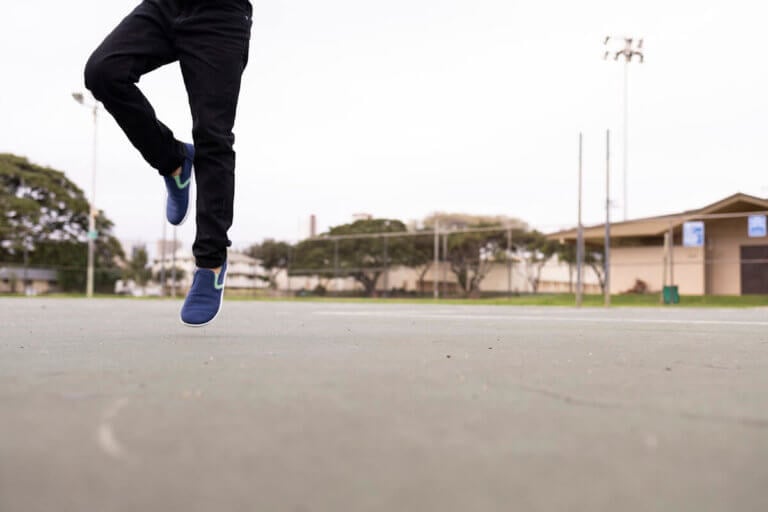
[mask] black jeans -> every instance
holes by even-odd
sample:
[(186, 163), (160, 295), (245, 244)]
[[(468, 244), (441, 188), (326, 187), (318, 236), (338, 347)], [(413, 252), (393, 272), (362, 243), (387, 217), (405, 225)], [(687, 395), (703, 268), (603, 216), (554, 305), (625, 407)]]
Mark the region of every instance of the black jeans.
[(144, 0), (132, 13), (128, 15), (92, 54), (85, 68), (85, 84), (111, 114), (146, 161), (162, 175), (169, 175), (179, 167), (184, 157), (183, 146), (174, 136), (170, 129), (158, 120), (151, 105), (136, 85), (142, 75), (169, 63), (179, 61), (193, 118), (193, 139), (196, 150), (195, 163), (195, 178), (197, 186), (197, 232), (193, 250), (197, 266), (205, 268), (216, 268), (224, 263), (229, 242), (227, 232), (232, 223), (233, 212), (235, 159), (233, 127), (240, 87), (241, 76), (247, 63), (250, 37), (252, 8), (248, 0)]

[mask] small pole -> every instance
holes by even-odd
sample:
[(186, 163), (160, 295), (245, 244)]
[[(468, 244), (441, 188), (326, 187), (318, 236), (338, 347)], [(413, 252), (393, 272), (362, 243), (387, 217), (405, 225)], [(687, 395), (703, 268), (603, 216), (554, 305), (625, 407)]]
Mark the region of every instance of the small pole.
[(438, 299), (439, 297), (438, 279), (439, 273), (439, 246), (440, 242), (439, 237), (439, 221), (435, 219), (434, 236), (434, 261), (433, 284), (433, 293), (434, 299)]
[(675, 286), (674, 261), (674, 230), (673, 226), (670, 226), (669, 232), (670, 246), (669, 250), (670, 280), (670, 286)]
[(624, 221), (628, 221), (628, 173), (629, 151), (629, 65), (630, 59), (628, 58), (624, 64), (624, 80), (623, 101), (624, 113), (623, 120), (624, 124), (623, 131), (624, 144), (623, 159), (623, 211)]
[(175, 298), (177, 295), (176, 265), (177, 239), (177, 233), (175, 225), (172, 231), (173, 231), (173, 239), (172, 262), (171, 276), (172, 284), (172, 296)]
[(384, 267), (385, 265), (384, 272), (384, 283), (383, 287), (384, 291), (384, 297), (388, 297), (389, 293), (389, 269), (388, 246), (388, 237), (384, 236)]
[(167, 228), (167, 224), (164, 217), (163, 220), (162, 238), (161, 247), (161, 268), (160, 273), (161, 289), (161, 293), (164, 298), (167, 293), (166, 270), (166, 250)]
[(447, 232), (443, 237), (443, 248), (442, 259), (444, 263), (442, 267), (443, 296), (446, 297), (448, 296), (447, 267), (448, 263), (448, 250), (447, 248), (448, 236)]
[(584, 248), (582, 217), (582, 188), (583, 166), (583, 136), (581, 132), (579, 135), (579, 151), (578, 174), (578, 217), (577, 240), (577, 279), (576, 302), (576, 307), (581, 307), (583, 302), (583, 270)]
[(291, 295), (292, 291), (292, 288), (290, 271), (291, 267), (293, 252), (293, 246), (289, 244), (288, 255), (288, 259), (286, 267), (286, 272), (287, 290)]
[(507, 245), (506, 249), (507, 259), (507, 293), (509, 299), (512, 295), (512, 271), (511, 248), (511, 228), (508, 228), (507, 233)]
[(96, 174), (97, 170), (98, 140), (98, 103), (94, 103), (92, 108), (93, 124), (93, 150), (91, 200), (89, 216), (88, 249), (86, 294), (88, 298), (93, 297), (94, 289), (94, 278), (96, 222)]
[(610, 130), (606, 130), (606, 213), (605, 236), (604, 263), (604, 302), (606, 307), (611, 306), (610, 268), (611, 236), (611, 231), (610, 208), (611, 208), (610, 195)]
[(24, 266), (23, 271), (23, 287), (22, 285), (24, 295), (27, 295), (28, 289), (28, 272), (29, 260), (28, 249), (27, 244), (25, 239), (23, 250), (23, 262)]
[(334, 282), (336, 290), (338, 291), (338, 284), (337, 280), (339, 276), (339, 242), (338, 238), (334, 240)]
[(669, 242), (669, 232), (665, 232), (664, 235), (663, 261), (663, 278), (662, 280), (663, 284), (661, 298), (660, 300), (661, 304), (664, 304), (664, 288), (666, 288), (668, 284), (668, 264)]

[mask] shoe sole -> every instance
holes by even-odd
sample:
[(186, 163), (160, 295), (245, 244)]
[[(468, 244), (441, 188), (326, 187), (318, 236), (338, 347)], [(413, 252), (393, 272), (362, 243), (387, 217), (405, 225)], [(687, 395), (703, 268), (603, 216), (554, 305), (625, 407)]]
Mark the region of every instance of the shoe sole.
[(201, 324), (192, 324), (185, 322), (180, 316), (179, 319), (182, 325), (193, 328), (199, 328), (204, 327), (210, 324), (215, 320), (216, 320), (221, 311), (223, 307), (224, 297), (224, 290), (222, 290), (222, 295), (218, 310), (214, 316), (208, 322)]

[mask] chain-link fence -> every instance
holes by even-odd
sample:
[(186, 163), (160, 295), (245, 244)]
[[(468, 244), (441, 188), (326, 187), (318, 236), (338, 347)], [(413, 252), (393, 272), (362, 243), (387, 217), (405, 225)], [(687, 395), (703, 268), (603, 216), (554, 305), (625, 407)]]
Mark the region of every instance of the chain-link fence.
[[(576, 249), (577, 229), (545, 235), (522, 227), (487, 226), (461, 229), (438, 229), (383, 231), (363, 233), (330, 233), (295, 243), (268, 241), (240, 244), (241, 251), (230, 251), (228, 292), (243, 295), (310, 295), (394, 297), (472, 297), (575, 293), (578, 280)], [(768, 235), (765, 224), (766, 212), (756, 211), (658, 217), (616, 224), (611, 228), (610, 265), (605, 265), (605, 226), (584, 227), (585, 250), (581, 278), (585, 294), (600, 294), (607, 285), (611, 294), (649, 294), (672, 288), (679, 295), (733, 295), (768, 294)], [(96, 265), (96, 292), (156, 295), (185, 294), (196, 266), (190, 250), (178, 245), (164, 251), (150, 251), (144, 275), (139, 279), (129, 262), (136, 257), (136, 250), (127, 251), (129, 261), (109, 267)], [(19, 257), (0, 261), (0, 293), (42, 294), (56, 292), (82, 293), (85, 289), (86, 261), (69, 265), (54, 261), (35, 261), (25, 266)]]

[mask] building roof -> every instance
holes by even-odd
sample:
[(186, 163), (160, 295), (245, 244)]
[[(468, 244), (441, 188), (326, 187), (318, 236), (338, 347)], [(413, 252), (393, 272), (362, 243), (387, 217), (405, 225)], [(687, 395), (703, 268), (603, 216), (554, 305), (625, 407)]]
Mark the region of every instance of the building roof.
[[(701, 220), (715, 216), (733, 213), (750, 212), (768, 212), (768, 200), (741, 193), (737, 193), (721, 200), (699, 209), (686, 211), (680, 213), (639, 219), (622, 222), (611, 223), (611, 238), (638, 238), (662, 236), (667, 231), (678, 228), (685, 222), (692, 220)], [(604, 241), (605, 233), (605, 224), (584, 227), (584, 239)], [(550, 233), (547, 237), (552, 240), (575, 240), (577, 236), (577, 228)]]

